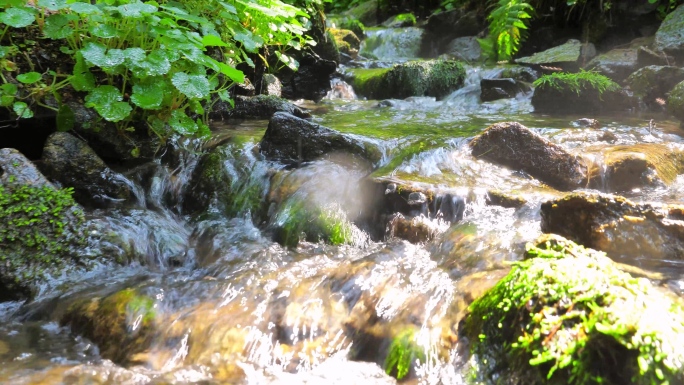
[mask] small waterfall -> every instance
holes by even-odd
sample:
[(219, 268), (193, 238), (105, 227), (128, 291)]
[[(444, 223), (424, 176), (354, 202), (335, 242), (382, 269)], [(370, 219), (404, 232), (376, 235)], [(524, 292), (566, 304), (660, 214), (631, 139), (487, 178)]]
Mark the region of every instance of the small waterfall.
[(338, 78), (333, 78), (331, 81), (331, 90), (327, 94), (324, 99), (331, 100), (356, 100), (357, 96), (354, 91), (351, 85), (350, 85), (342, 79)]
[(369, 29), (366, 31), (367, 37), (362, 43), (359, 53), (360, 56), (372, 59), (381, 60), (396, 61), (407, 60), (419, 57), (420, 50), (420, 46), (424, 30), (416, 27), (407, 27), (409, 28)]

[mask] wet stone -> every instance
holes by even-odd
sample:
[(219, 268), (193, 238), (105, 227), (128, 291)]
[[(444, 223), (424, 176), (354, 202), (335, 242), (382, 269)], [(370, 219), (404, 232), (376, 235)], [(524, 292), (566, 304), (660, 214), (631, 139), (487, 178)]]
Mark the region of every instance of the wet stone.
[(600, 123), (597, 119), (587, 118), (583, 118), (576, 120), (571, 123), (573, 127), (583, 127), (596, 128), (600, 127)]

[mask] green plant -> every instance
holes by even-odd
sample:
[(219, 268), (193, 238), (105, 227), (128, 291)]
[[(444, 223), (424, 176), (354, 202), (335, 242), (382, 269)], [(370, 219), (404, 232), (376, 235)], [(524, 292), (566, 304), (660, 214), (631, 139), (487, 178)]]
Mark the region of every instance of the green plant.
[[(76, 91), (85, 93), (86, 106), (95, 109), (102, 119), (112, 123), (122, 132), (134, 130), (136, 122), (145, 122), (151, 131), (163, 139), (173, 133), (204, 136), (208, 134), (208, 112), (219, 99), (230, 102), (229, 91), (233, 84), (245, 81), (243, 73), (234, 67), (241, 62), (254, 65), (248, 54), (257, 52), (266, 45), (273, 47), (281, 61), (294, 69), (298, 63), (284, 53), (286, 48), (298, 49), (311, 42), (304, 37), (307, 14), (299, 9), (276, 0), (193, 0), (182, 2), (109, 0), (96, 3), (60, 0), (38, 0), (35, 8), (16, 1), (5, 2), (0, 21), (3, 25), (1, 42), (10, 28), (37, 30), (47, 38), (62, 42), (61, 52), (73, 59), (73, 69), (69, 75), (49, 71), (51, 82), (46, 83), (34, 72), (20, 74), (17, 78), (22, 84), (5, 83), (0, 90), (0, 105), (12, 107), (19, 118), (27, 118), (32, 115), (28, 109), (32, 104), (45, 105), (40, 102), (45, 95), (53, 94), (59, 105), (58, 90), (69, 85)], [(0, 63), (5, 71), (12, 70), (10, 56), (18, 51), (10, 38), (10, 45), (0, 47)]]
[(534, 82), (534, 87), (549, 87), (560, 90), (568, 90), (575, 93), (579, 96), (583, 90), (596, 90), (599, 94), (599, 96), (608, 91), (618, 91), (621, 87), (616, 83), (607, 77), (595, 72), (582, 70), (578, 73), (569, 73), (559, 72), (542, 76)]
[(478, 39), (484, 55), (497, 61), (509, 61), (518, 50), (522, 42), (526, 38), (527, 22), (532, 16), (534, 9), (527, 0), (499, 0), (487, 17), (489, 23), (489, 34), (487, 38), (483, 39)]
[(393, 375), (396, 379), (400, 380), (406, 376), (409, 372), (412, 364), (417, 360), (421, 361), (425, 361), (424, 349), (417, 344), (415, 340), (415, 332), (412, 327), (400, 333), (393, 339), (387, 356), (384, 363), (384, 369), (388, 375)]

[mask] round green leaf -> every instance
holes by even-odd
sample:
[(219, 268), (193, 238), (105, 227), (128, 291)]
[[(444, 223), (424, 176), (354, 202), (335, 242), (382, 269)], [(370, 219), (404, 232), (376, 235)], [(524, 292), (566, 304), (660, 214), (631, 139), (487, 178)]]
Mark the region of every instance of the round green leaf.
[(57, 11), (66, 7), (66, 0), (38, 0), (37, 3), (38, 7), (46, 8), (51, 11)]
[(56, 119), (57, 125), (57, 131), (61, 132), (65, 132), (70, 130), (74, 127), (75, 123), (75, 115), (72, 109), (68, 105), (64, 104), (59, 107)]
[(207, 97), (210, 92), (210, 85), (206, 76), (200, 75), (189, 75), (183, 72), (179, 72), (173, 75), (172, 80), (173, 85), (183, 94), (192, 99), (196, 98), (199, 99)]
[(17, 80), (22, 83), (26, 84), (30, 84), (35, 83), (41, 80), (42, 76), (40, 73), (34, 72), (30, 72), (22, 74), (21, 74), (16, 77)]
[(118, 49), (111, 49), (107, 51), (106, 47), (102, 44), (99, 43), (89, 42), (80, 51), (84, 58), (86, 60), (94, 65), (104, 68), (109, 68), (114, 67), (123, 63), (125, 59), (125, 56), (122, 50)]
[(147, 56), (145, 50), (138, 47), (134, 47), (132, 48), (128, 48), (123, 51), (125, 59), (125, 61), (129, 66), (133, 65), (137, 65), (141, 62), (145, 60)]
[(134, 3), (125, 4), (118, 6), (117, 9), (122, 16), (130, 18), (141, 18), (146, 15), (153, 13), (157, 11), (157, 7), (149, 4), (145, 4), (138, 2), (132, 2)]
[(66, 15), (60, 14), (55, 14), (48, 17), (45, 21), (45, 25), (43, 31), (45, 36), (51, 39), (63, 39), (69, 37), (73, 32), (73, 28), (69, 24), (69, 19)]
[(164, 75), (168, 73), (171, 68), (171, 62), (170, 57), (172, 54), (163, 50), (154, 50), (142, 61), (135, 63), (135, 67), (131, 69), (135, 75), (139, 77), (154, 76)]
[(118, 35), (117, 29), (112, 26), (103, 24), (99, 24), (89, 28), (89, 32), (93, 35), (100, 38), (107, 39), (115, 37)]
[(122, 102), (123, 98), (120, 92), (115, 86), (105, 85), (94, 89), (85, 97), (86, 107), (94, 108), (106, 121), (117, 122), (122, 120), (129, 116), (129, 115), (133, 108), (126, 102)]
[(131, 96), (131, 102), (135, 105), (143, 109), (151, 110), (158, 109), (162, 104), (164, 96), (164, 92), (166, 89), (166, 84), (162, 78), (156, 77), (158, 78), (148, 78), (141, 82), (137, 83), (132, 87), (133, 93)]
[(204, 47), (213, 46), (218, 46), (223, 47), (228, 46), (228, 44), (224, 42), (221, 38), (215, 35), (205, 35), (202, 39), (202, 43)]
[(76, 91), (90, 91), (95, 88), (95, 79), (93, 74), (89, 70), (81, 54), (77, 52), (76, 58), (76, 62), (73, 71), (73, 75), (70, 79), (70, 83)]
[(27, 104), (23, 102), (15, 102), (13, 105), (13, 110), (17, 115), (19, 118), (23, 118), (27, 119), (33, 117), (33, 111), (31, 111)]
[(84, 15), (101, 14), (102, 12), (98, 7), (89, 3), (79, 2), (74, 2), (68, 6), (71, 11), (79, 14)]
[(168, 123), (171, 128), (176, 132), (182, 135), (191, 135), (197, 132), (198, 128), (197, 124), (194, 120), (187, 116), (184, 112), (179, 110), (172, 111), (172, 113)]
[(35, 20), (34, 14), (30, 11), (24, 8), (9, 8), (4, 12), (0, 13), (0, 22), (12, 27), (17, 28), (23, 28), (28, 26), (32, 24)]

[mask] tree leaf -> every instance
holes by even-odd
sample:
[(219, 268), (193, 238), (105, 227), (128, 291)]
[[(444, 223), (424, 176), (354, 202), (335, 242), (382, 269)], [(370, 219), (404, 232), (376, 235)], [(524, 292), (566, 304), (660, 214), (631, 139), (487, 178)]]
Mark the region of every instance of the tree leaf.
[(69, 24), (70, 18), (65, 15), (61, 14), (55, 14), (48, 17), (45, 21), (45, 25), (43, 31), (45, 36), (51, 39), (63, 39), (69, 37), (73, 32), (73, 28)]
[(14, 8), (9, 8), (4, 12), (0, 13), (0, 23), (3, 23), (14, 28), (22, 28), (26, 27), (30, 25), (35, 21), (35, 17), (33, 13), (27, 9), (22, 7), (16, 7)]
[(120, 5), (116, 8), (119, 13), (123, 16), (127, 18), (132, 18), (137, 19), (153, 13), (157, 11), (157, 7), (149, 4), (145, 4), (140, 2), (134, 2), (126, 4)]
[(198, 128), (197, 124), (194, 120), (187, 116), (184, 112), (179, 110), (176, 110), (171, 113), (171, 116), (168, 122), (169, 126), (176, 132), (182, 135), (191, 135), (197, 132)]
[(115, 86), (105, 85), (94, 89), (85, 97), (86, 107), (94, 108), (106, 121), (117, 122), (122, 120), (129, 116), (132, 108), (128, 103), (122, 102), (123, 98), (120, 92)]
[(154, 77), (152, 78), (148, 78), (133, 85), (132, 89), (131, 102), (142, 109), (151, 110), (159, 109), (163, 101), (165, 92), (167, 88), (164, 78), (158, 77)]
[(28, 119), (34, 117), (33, 113), (25, 102), (15, 102), (13, 105), (13, 110), (17, 115), (20, 118)]
[(75, 115), (72, 109), (68, 105), (64, 104), (60, 106), (60, 107), (57, 113), (56, 119), (57, 127), (57, 131), (62, 132), (70, 131), (74, 127), (75, 123)]
[(43, 76), (39, 73), (35, 72), (29, 72), (27, 73), (21, 74), (16, 77), (17, 80), (22, 83), (26, 84), (30, 84), (35, 83), (41, 80)]
[(172, 84), (183, 94), (192, 99), (197, 98), (197, 99), (206, 98), (210, 92), (210, 85), (206, 76), (200, 75), (192, 75), (182, 72), (175, 73), (172, 78)]
[(84, 59), (94, 65), (104, 68), (109, 68), (114, 67), (123, 63), (125, 59), (125, 56), (122, 50), (118, 49), (107, 49), (102, 43), (91, 42), (86, 43), (84, 48), (79, 51), (82, 54)]

